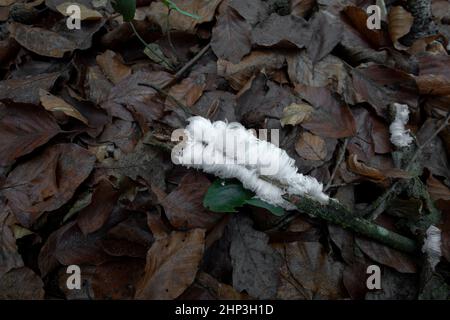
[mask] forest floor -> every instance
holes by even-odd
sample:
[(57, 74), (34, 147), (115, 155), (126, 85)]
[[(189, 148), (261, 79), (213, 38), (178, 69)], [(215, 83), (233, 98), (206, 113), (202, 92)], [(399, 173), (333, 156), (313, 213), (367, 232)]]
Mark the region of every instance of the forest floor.
[[(450, 1), (432, 0), (433, 33), (406, 41), (415, 21), (404, 1), (310, 0), (173, 0), (178, 7), (167, 8), (172, 2), (141, 0), (131, 23), (127, 21), (127, 0), (118, 0), (123, 6), (118, 14), (108, 0), (48, 0), (22, 1), (0, 0), (0, 299), (420, 299), (448, 299), (450, 295), (450, 127), (446, 125), (450, 108)], [(231, 213), (212, 212), (203, 205), (205, 196), (216, 177), (172, 164), (169, 150), (172, 130), (185, 127), (190, 115), (199, 115), (212, 120), (237, 121), (249, 128), (279, 130), (280, 146), (294, 159), (300, 172), (317, 178), (325, 187), (325, 192), (345, 206), (355, 217), (364, 218), (415, 241), (418, 250), (408, 254), (302, 212), (275, 215), (265, 208), (246, 205)], [(393, 117), (390, 106), (396, 103), (408, 105), (410, 112), (407, 128), (414, 139), (410, 147), (398, 148), (391, 143), (389, 130)], [(421, 248), (432, 224), (442, 231), (435, 262)], [(379, 30), (367, 28), (367, 6), (384, 2)], [(81, 28), (69, 29), (71, 18), (65, 10), (73, 1), (81, 8)], [(367, 279), (379, 266), (381, 289), (369, 288)], [(73, 288), (73, 274), (80, 270), (81, 289)]]

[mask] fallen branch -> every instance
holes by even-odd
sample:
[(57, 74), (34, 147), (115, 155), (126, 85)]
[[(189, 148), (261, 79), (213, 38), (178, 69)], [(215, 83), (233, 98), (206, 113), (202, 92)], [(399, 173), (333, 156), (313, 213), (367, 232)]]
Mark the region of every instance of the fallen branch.
[(295, 205), (299, 211), (307, 214), (312, 217), (322, 219), (328, 222), (339, 226), (345, 229), (353, 231), (358, 234), (371, 238), (398, 250), (410, 253), (417, 251), (417, 245), (413, 240), (391, 231), (368, 220), (355, 216), (337, 201), (332, 201), (327, 205), (323, 205), (306, 197), (291, 196), (287, 200)]

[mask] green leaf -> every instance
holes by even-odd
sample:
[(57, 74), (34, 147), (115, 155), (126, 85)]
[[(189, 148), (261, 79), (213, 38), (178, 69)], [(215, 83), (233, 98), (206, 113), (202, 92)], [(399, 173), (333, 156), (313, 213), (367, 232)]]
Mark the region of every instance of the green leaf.
[(242, 184), (234, 181), (229, 181), (218, 179), (210, 186), (207, 192), (203, 201), (204, 207), (214, 212), (237, 212), (236, 208), (244, 205), (247, 201), (253, 197), (253, 193), (250, 191), (243, 188)]
[(251, 205), (257, 207), (263, 208), (270, 211), (273, 214), (277, 216), (283, 216), (285, 213), (283, 208), (277, 207), (271, 204), (265, 202), (261, 200), (256, 198), (253, 198), (246, 201), (246, 204)]
[(204, 207), (214, 212), (219, 212), (223, 213), (228, 212), (237, 212), (236, 208), (242, 207), (247, 204), (250, 205), (263, 208), (268, 210), (275, 215), (279, 216), (284, 215), (284, 210), (280, 208), (267, 203), (259, 199), (254, 198), (254, 193), (244, 188), (240, 182), (235, 180), (228, 180), (216, 179), (208, 190), (203, 201)]
[(123, 16), (124, 21), (128, 22), (133, 20), (136, 10), (136, 0), (112, 0), (112, 5), (115, 11)]

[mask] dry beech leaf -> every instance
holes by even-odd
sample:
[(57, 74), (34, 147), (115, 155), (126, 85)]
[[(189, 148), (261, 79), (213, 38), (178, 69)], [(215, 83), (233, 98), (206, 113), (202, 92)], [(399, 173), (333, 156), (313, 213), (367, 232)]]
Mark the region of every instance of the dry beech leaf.
[(406, 10), (401, 6), (393, 6), (390, 10), (388, 17), (388, 26), (389, 32), (391, 39), (394, 44), (395, 48), (399, 50), (404, 50), (407, 48), (397, 41), (404, 36), (409, 33), (414, 21), (414, 18), (411, 13)]
[(193, 172), (195, 173), (189, 173), (184, 176), (177, 188), (161, 201), (168, 219), (173, 226), (178, 229), (193, 228), (198, 228), (211, 229), (223, 216), (222, 214), (211, 212), (203, 206), (203, 199), (211, 183), (205, 175)]
[(250, 296), (261, 299), (269, 299), (275, 297), (279, 280), (279, 269), (282, 263), (280, 255), (268, 244), (269, 238), (267, 234), (256, 230), (252, 227), (253, 223), (250, 218), (240, 215), (233, 217), (229, 224), (229, 228), (231, 240), (230, 255), (233, 268), (233, 287), (241, 293), (244, 289)]
[(88, 121), (79, 111), (69, 104), (62, 99), (51, 94), (47, 91), (43, 89), (39, 90), (40, 99), (42, 106), (47, 110), (53, 112), (62, 112), (66, 115), (74, 118), (79, 120), (87, 125), (88, 125)]
[(67, 12), (67, 8), (72, 5), (77, 5), (80, 9), (80, 20), (98, 20), (102, 18), (102, 15), (97, 11), (88, 8), (82, 4), (73, 2), (66, 2), (56, 6), (57, 11), (59, 11), (62, 15), (66, 16), (70, 16), (70, 14), (72, 14)]
[(46, 73), (32, 76), (28, 76), (24, 78), (16, 79), (9, 79), (0, 81), (0, 99), (9, 99), (15, 102), (22, 103), (39, 104), (40, 99), (39, 94), (40, 89), (50, 90), (54, 85), (60, 74), (56, 72), (54, 73)]
[(431, 198), (435, 201), (442, 199), (447, 201), (450, 200), (450, 189), (440, 181), (432, 176), (431, 174), (430, 176), (427, 180), (427, 185), (428, 191), (430, 194)]
[(21, 45), (27, 49), (39, 55), (55, 58), (62, 58), (65, 53), (74, 51), (77, 48), (77, 44), (73, 41), (55, 32), (47, 30), (42, 28), (25, 25), (17, 23), (11, 23), (8, 27), (12, 37)]
[(311, 31), (306, 20), (301, 17), (291, 15), (281, 16), (274, 12), (271, 16), (252, 30), (252, 35), (253, 43), (259, 46), (268, 47), (273, 47), (273, 46), (294, 48), (296, 47), (300, 49), (308, 45), (311, 41)]
[(96, 61), (104, 73), (114, 84), (118, 83), (130, 75), (131, 75), (131, 68), (125, 65), (122, 60), (122, 57), (116, 53), (110, 50), (106, 50), (103, 54), (96, 56)]
[(49, 147), (39, 154), (14, 168), (10, 173), (6, 181), (6, 185), (13, 185), (18, 187), (5, 190), (5, 195), (14, 214), (24, 227), (29, 227), (41, 216), (43, 212), (55, 210), (59, 208), (71, 199), (77, 188), (89, 175), (94, 166), (95, 160), (95, 156), (91, 154), (85, 149), (75, 144), (57, 144)]
[(270, 76), (272, 74), (283, 67), (285, 61), (285, 57), (281, 52), (265, 51), (252, 51), (249, 55), (245, 57), (237, 64), (233, 64), (232, 62), (222, 59), (218, 59), (217, 64), (217, 71), (218, 75), (225, 77), (231, 85), (233, 89), (238, 90), (242, 89), (252, 76), (258, 73), (262, 70)]
[(405, 254), (401, 252), (374, 241), (359, 237), (355, 237), (355, 242), (360, 249), (368, 256), (372, 259), (377, 262), (395, 269), (402, 273), (413, 273), (417, 272), (417, 267), (412, 258)]
[(301, 124), (301, 126), (315, 134), (325, 137), (336, 138), (342, 138), (352, 136), (356, 133), (356, 124), (352, 113), (349, 107), (339, 99), (340, 98), (327, 88), (323, 87), (310, 87), (301, 85), (297, 85), (296, 90), (302, 98), (303, 98), (314, 107), (314, 111), (309, 119)]
[(353, 155), (350, 155), (347, 162), (348, 166), (349, 169), (353, 172), (362, 176), (364, 176), (374, 180), (383, 180), (386, 178), (384, 174), (379, 170), (375, 168), (370, 167), (361, 162), (358, 161), (358, 158), (356, 154), (351, 154)]
[(0, 0), (0, 6), (9, 6), (15, 3), (17, 1), (15, 0)]
[(54, 118), (42, 108), (31, 105), (9, 105), (0, 121), (0, 139), (2, 142), (0, 145), (0, 166), (4, 166), (11, 165), (18, 158), (31, 152), (36, 148), (48, 142), (53, 137), (61, 131)]
[(216, 26), (212, 29), (211, 48), (218, 57), (232, 62), (233, 63), (237, 63), (246, 55), (251, 51), (251, 27), (239, 13), (225, 2), (219, 7), (219, 15)]
[(295, 148), (296, 152), (302, 157), (307, 160), (320, 161), (324, 161), (327, 155), (327, 149), (325, 141), (320, 137), (312, 134), (308, 132), (304, 132), (296, 143)]
[(140, 299), (151, 300), (156, 299), (161, 300), (174, 299), (181, 295), (194, 281), (203, 255), (204, 247), (204, 239), (205, 231), (202, 229), (194, 229), (187, 232), (172, 232), (168, 237), (157, 240), (148, 251), (147, 256), (147, 260), (144, 277), (137, 287), (135, 298)]
[(292, 125), (294, 126), (303, 122), (304, 121), (309, 119), (314, 109), (313, 107), (307, 104), (303, 103), (298, 104), (294, 103), (284, 108), (283, 112), (283, 116), (281, 120), (281, 125), (283, 126), (288, 125)]
[[(205, 76), (202, 74), (197, 76), (183, 79), (179, 84), (172, 86), (169, 92), (170, 96), (176, 99), (184, 105), (188, 107), (192, 107), (200, 98), (202, 96), (206, 86), (206, 81)], [(175, 103), (172, 98), (166, 98), (166, 105), (168, 106), (177, 107)]]
[(0, 300), (39, 300), (44, 299), (45, 292), (44, 291), (44, 284), (41, 278), (30, 269), (26, 267), (23, 267), (11, 270), (0, 278)]
[(304, 17), (313, 9), (316, 4), (316, 0), (292, 0), (290, 4), (291, 6), (291, 14), (298, 16)]
[(353, 6), (347, 6), (343, 11), (350, 20), (352, 24), (356, 29), (360, 33), (365, 36), (365, 40), (369, 41), (373, 45), (378, 48), (383, 46), (387, 46), (386, 40), (382, 31), (380, 30), (371, 30), (367, 28), (367, 22), (368, 16), (365, 10), (361, 8)]

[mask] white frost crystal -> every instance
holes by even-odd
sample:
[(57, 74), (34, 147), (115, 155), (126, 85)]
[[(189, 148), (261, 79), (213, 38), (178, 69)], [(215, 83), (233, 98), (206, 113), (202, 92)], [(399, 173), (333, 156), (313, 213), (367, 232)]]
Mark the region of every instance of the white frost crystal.
[(427, 229), (423, 247), (422, 248), (422, 252), (426, 253), (429, 262), (433, 269), (439, 262), (442, 255), (441, 248), (441, 230), (435, 226), (432, 225)]
[(395, 120), (391, 123), (390, 127), (391, 141), (396, 147), (405, 147), (411, 144), (413, 140), (405, 126), (408, 122), (409, 118), (409, 109), (407, 105), (399, 104), (394, 102), (395, 112)]
[(172, 155), (174, 163), (203, 170), (205, 172), (225, 179), (234, 178), (240, 180), (245, 188), (255, 192), (255, 197), (274, 205), (290, 210), (295, 208), (292, 204), (282, 198), (284, 194), (306, 196), (324, 204), (328, 203), (329, 198), (323, 191), (323, 185), (313, 177), (303, 175), (298, 172), (294, 159), (290, 158), (286, 152), (270, 142), (258, 139), (254, 134), (239, 123), (228, 123), (221, 121), (211, 122), (210, 120), (197, 116), (188, 119), (189, 123), (184, 132), (186, 139), (174, 148)]

